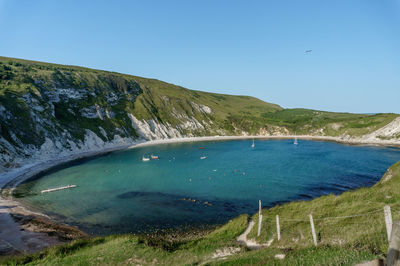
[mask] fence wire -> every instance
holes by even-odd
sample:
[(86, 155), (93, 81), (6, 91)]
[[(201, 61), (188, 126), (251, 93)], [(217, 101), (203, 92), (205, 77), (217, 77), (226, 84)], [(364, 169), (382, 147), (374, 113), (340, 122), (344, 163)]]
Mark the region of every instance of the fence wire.
[[(388, 245), (388, 240), (383, 207), (375, 210), (349, 215), (320, 217), (317, 213), (313, 213), (313, 219), (315, 230), (317, 245), (329, 246), (334, 245), (347, 246), (379, 254), (386, 253)], [(309, 215), (304, 215), (304, 219), (297, 219), (286, 216), (267, 212), (263, 216), (261, 235), (257, 237), (256, 235), (258, 222), (258, 216), (256, 215), (256, 225), (253, 231), (253, 235), (259, 243), (265, 243), (274, 238), (273, 246), (284, 248), (305, 247), (314, 245), (313, 237), (311, 227)], [(393, 220), (400, 220), (400, 209), (396, 207), (391, 209), (391, 213)], [(279, 242), (277, 238), (276, 214), (279, 215), (280, 235)]]

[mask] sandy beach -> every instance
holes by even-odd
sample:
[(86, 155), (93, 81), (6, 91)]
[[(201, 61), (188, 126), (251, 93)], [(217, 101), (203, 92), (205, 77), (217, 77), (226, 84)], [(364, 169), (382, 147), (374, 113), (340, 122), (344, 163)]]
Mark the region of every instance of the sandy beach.
[(301, 135), (303, 136), (221, 136), (193, 137), (174, 139), (166, 139), (147, 141), (143, 140), (139, 140), (131, 145), (118, 146), (101, 150), (80, 153), (35, 163), (29, 164), (17, 169), (13, 169), (0, 175), (0, 186), (1, 190), (0, 205), (0, 255), (6, 255), (37, 251), (52, 245), (63, 243), (78, 238), (86, 237), (88, 236), (77, 228), (57, 223), (53, 221), (45, 215), (31, 211), (23, 206), (12, 198), (12, 190), (22, 182), (53, 167), (58, 166), (76, 160), (89, 157), (98, 156), (111, 152), (146, 146), (173, 143), (207, 141), (231, 140), (246, 139), (293, 139), (296, 137), (300, 140), (332, 141), (345, 144), (358, 145), (376, 145), (395, 146), (400, 147), (400, 141), (371, 141), (360, 139), (345, 139), (337, 137)]

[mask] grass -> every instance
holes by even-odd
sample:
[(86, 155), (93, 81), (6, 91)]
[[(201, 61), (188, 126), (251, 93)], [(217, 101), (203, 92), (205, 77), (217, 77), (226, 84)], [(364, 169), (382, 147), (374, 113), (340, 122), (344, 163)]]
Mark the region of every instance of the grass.
[(348, 135), (351, 136), (359, 136), (367, 134), (387, 124), (399, 115), (393, 114), (377, 114), (373, 115), (363, 114), (337, 113), (320, 111), (305, 109), (286, 109), (279, 112), (264, 114), (267, 125), (284, 126), (289, 129), (289, 131), (299, 134), (312, 134), (332, 136)]
[[(211, 265), (353, 265), (360, 262), (373, 260), (377, 257), (369, 252), (355, 250), (351, 250), (341, 247), (311, 247), (309, 248), (290, 250), (282, 250), (274, 248), (263, 249), (261, 250), (250, 251), (232, 256), (223, 261), (215, 261), (209, 264)], [(274, 257), (278, 254), (285, 254), (285, 258), (282, 260)]]
[[(237, 243), (236, 237), (246, 230), (249, 218), (246, 214), (232, 220), (207, 235), (190, 239), (174, 239), (161, 237), (154, 235), (147, 236), (127, 235), (103, 237), (75, 241), (66, 245), (49, 248), (40, 253), (3, 258), (0, 262), (7, 265), (25, 264), (30, 265), (113, 265), (136, 264), (149, 265), (153, 264), (170, 265), (195, 265), (203, 263), (213, 265), (349, 265), (379, 258), (384, 258), (387, 251), (388, 245), (384, 223), (383, 206), (391, 205), (393, 220), (400, 220), (400, 161), (388, 169), (381, 181), (371, 187), (346, 192), (339, 196), (331, 195), (325, 196), (309, 201), (301, 201), (282, 204), (269, 209), (263, 209), (263, 220), (261, 237), (256, 237), (256, 226), (248, 237), (254, 237), (259, 243), (274, 239), (270, 247), (257, 250), (248, 250)], [(241, 247), (240, 251), (224, 259), (211, 257), (217, 251), (227, 247)], [(318, 240), (318, 246), (314, 248), (308, 218), (309, 213), (313, 214)], [(277, 242), (276, 235), (275, 215), (280, 215), (281, 233), (281, 240)], [(274, 258), (276, 254), (286, 254), (283, 260)], [(368, 215), (340, 218), (339, 217), (369, 213)], [(256, 213), (252, 218), (257, 223), (258, 216)]]

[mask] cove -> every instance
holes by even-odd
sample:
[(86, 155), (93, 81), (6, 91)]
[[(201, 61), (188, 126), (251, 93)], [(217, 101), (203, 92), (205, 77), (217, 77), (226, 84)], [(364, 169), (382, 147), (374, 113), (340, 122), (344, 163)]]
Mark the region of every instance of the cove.
[[(58, 221), (77, 226), (91, 235), (105, 235), (115, 233), (135, 233), (150, 232), (168, 228), (198, 227), (225, 223), (230, 219), (244, 213), (254, 214), (258, 207), (258, 200), (262, 200), (264, 208), (280, 203), (296, 200), (307, 200), (330, 193), (339, 194), (344, 191), (373, 185), (380, 179), (388, 167), (400, 160), (400, 149), (392, 147), (370, 146), (351, 146), (332, 142), (299, 140), (299, 145), (293, 145), (293, 140), (259, 140), (255, 140), (255, 149), (251, 148), (252, 140), (213, 141), (166, 144), (134, 148), (72, 163), (25, 182), (16, 188), (14, 193), (22, 203), (33, 209), (49, 215)], [(76, 184), (78, 187), (41, 194), (42, 190)], [(142, 156), (150, 157), (151, 154), (160, 156), (158, 160), (142, 161)]]

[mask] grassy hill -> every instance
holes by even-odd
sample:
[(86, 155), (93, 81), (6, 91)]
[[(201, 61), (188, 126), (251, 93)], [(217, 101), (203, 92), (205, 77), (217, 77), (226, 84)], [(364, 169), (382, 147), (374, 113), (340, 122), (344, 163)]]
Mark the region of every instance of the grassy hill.
[[(231, 134), (235, 133), (230, 119), (238, 119), (242, 116), (259, 117), (263, 114), (283, 109), (277, 105), (267, 103), (253, 97), (224, 95), (190, 90), (171, 84), (156, 80), (110, 72), (72, 66), (68, 66), (0, 57), (0, 103), (16, 117), (23, 118), (24, 125), (20, 124), (14, 125), (3, 120), (2, 125), (5, 130), (2, 135), (12, 142), (14, 140), (8, 136), (7, 131), (15, 129), (16, 136), (25, 144), (40, 144), (43, 139), (36, 130), (32, 116), (32, 101), (37, 102), (42, 106), (41, 115), (51, 123), (67, 129), (78, 138), (83, 139), (85, 127), (91, 130), (99, 136), (103, 137), (98, 127), (104, 128), (109, 135), (118, 134), (125, 136), (136, 136), (135, 130), (126, 114), (130, 113), (139, 119), (153, 119), (161, 123), (169, 123), (174, 126), (182, 122), (182, 118), (193, 117), (200, 121), (205, 120), (214, 122), (210, 129), (225, 129)], [(104, 119), (83, 117), (79, 115), (84, 108), (89, 108), (95, 105), (114, 114), (111, 118)], [(51, 99), (54, 93), (63, 89), (69, 89), (73, 93), (82, 94), (81, 98), (75, 99), (62, 94), (59, 101)], [(183, 129), (182, 134), (208, 135), (212, 132), (206, 130), (187, 132)], [(212, 109), (211, 115), (196, 109), (197, 105), (206, 105)], [(16, 129), (23, 127), (33, 133), (28, 135)], [(53, 101), (54, 108), (48, 105), (48, 101)], [(247, 126), (243, 126), (239, 129), (248, 130)], [(122, 128), (122, 132), (112, 128)], [(54, 111), (54, 117), (51, 117), (50, 113)], [(33, 100), (27, 101), (28, 96)]]
[[(37, 265), (118, 265), (133, 264), (152, 265), (156, 264), (167, 265), (217, 264), (232, 265), (348, 265), (377, 258), (384, 258), (387, 251), (388, 243), (384, 224), (383, 205), (391, 205), (393, 220), (398, 220), (400, 216), (400, 161), (388, 169), (380, 182), (370, 188), (363, 188), (353, 191), (346, 192), (339, 196), (331, 195), (325, 196), (309, 201), (301, 201), (288, 203), (263, 210), (263, 223), (261, 236), (256, 238), (256, 226), (248, 237), (255, 237), (260, 244), (273, 239), (271, 246), (257, 250), (250, 250), (239, 244), (236, 239), (247, 227), (249, 216), (242, 215), (204, 236), (188, 238), (165, 238), (157, 236), (129, 235), (102, 237), (76, 241), (63, 246), (53, 247), (37, 254), (5, 258), (0, 262), (10, 265), (20, 264)], [(308, 217), (309, 213), (313, 213), (318, 240), (318, 246), (314, 248)], [(275, 218), (276, 214), (280, 215), (281, 233), (281, 240), (277, 241)], [(232, 255), (221, 257), (217, 257), (224, 251), (230, 251)], [(276, 254), (286, 254), (283, 260), (274, 258)], [(257, 223), (258, 215), (251, 217)]]
[[(38, 149), (46, 137), (53, 139), (65, 130), (69, 133), (66, 137), (70, 137), (71, 141), (84, 140), (87, 128), (105, 141), (111, 141), (116, 134), (122, 137), (137, 137), (138, 135), (127, 114), (133, 114), (136, 118), (148, 120), (152, 119), (158, 123), (168, 125), (175, 128), (183, 135), (194, 136), (217, 135), (240, 135), (244, 132), (251, 134), (307, 134), (337, 136), (345, 134), (352, 136), (360, 136), (371, 132), (387, 124), (395, 118), (398, 114), (384, 114), (368, 115), (326, 112), (304, 109), (284, 109), (277, 105), (265, 102), (253, 97), (225, 95), (195, 91), (157, 80), (122, 74), (73, 66), (59, 65), (4, 57), (0, 57), (0, 115), (1, 137), (14, 146), (32, 145)], [(203, 126), (185, 128), (180, 125), (194, 119)], [(103, 114), (103, 118), (96, 117), (96, 110)], [(207, 112), (200, 108), (209, 107), (211, 111)], [(107, 133), (104, 135), (100, 127)], [(67, 147), (66, 143), (61, 144)]]

